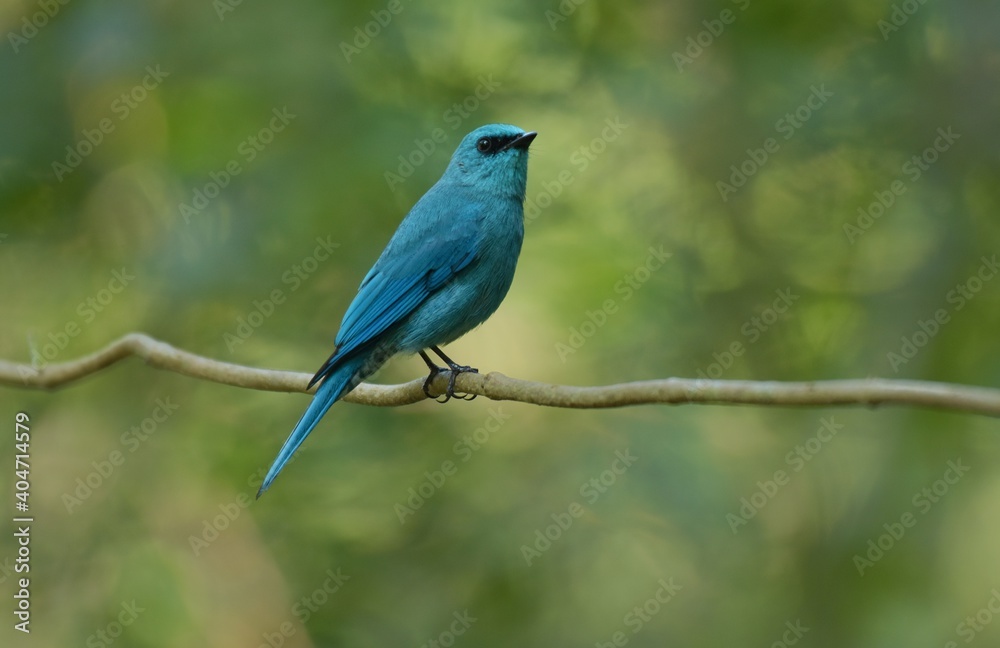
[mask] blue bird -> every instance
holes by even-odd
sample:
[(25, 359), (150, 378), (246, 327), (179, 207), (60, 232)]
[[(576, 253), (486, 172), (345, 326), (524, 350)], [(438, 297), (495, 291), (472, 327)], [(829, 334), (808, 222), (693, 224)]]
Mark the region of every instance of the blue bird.
[(486, 320), (498, 308), (511, 286), (524, 235), (523, 208), (526, 188), (528, 147), (537, 135), (510, 125), (496, 124), (476, 128), (461, 141), (441, 179), (412, 207), (363, 281), (343, 318), (333, 353), (312, 378), (308, 388), (320, 383), (311, 403), (283, 445), (256, 495), (259, 499), (331, 406), (398, 353), (419, 353), (431, 371), (424, 385), (425, 394), (436, 375), (445, 369), (434, 364), (424, 351), (430, 349), (447, 364), (450, 375), (443, 403), (454, 395), (455, 379), (461, 372), (477, 372), (474, 368), (456, 364), (437, 347), (457, 339)]

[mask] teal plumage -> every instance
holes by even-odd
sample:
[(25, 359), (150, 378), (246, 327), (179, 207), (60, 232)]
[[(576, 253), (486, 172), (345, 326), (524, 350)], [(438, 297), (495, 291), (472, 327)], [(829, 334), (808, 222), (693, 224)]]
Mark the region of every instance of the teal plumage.
[(433, 367), (423, 350), (432, 348), (451, 368), (448, 396), (453, 394), (455, 373), (475, 370), (455, 364), (436, 348), (460, 337), (486, 320), (499, 306), (511, 286), (524, 234), (523, 212), (527, 175), (527, 149), (536, 134), (508, 125), (497, 124), (480, 127), (462, 139), (441, 179), (411, 209), (366, 277), (343, 318), (333, 354), (316, 373), (309, 385), (320, 384), (315, 396), (279, 452), (259, 490), (258, 497), (269, 488), (274, 479), (330, 407), (397, 353), (420, 353), (432, 369), (428, 382), (440, 369)]

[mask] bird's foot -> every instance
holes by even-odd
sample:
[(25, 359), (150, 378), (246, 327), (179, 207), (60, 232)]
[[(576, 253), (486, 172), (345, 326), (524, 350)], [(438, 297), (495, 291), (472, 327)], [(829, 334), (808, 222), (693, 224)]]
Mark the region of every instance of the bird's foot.
[[(448, 364), (447, 368), (436, 366), (423, 351), (419, 353), (429, 368), (430, 372), (423, 385), (423, 391), (428, 398), (434, 398), (436, 402), (444, 404), (456, 395), (455, 388), (457, 377), (462, 373), (478, 373), (478, 369), (467, 365), (459, 365), (446, 356), (436, 347), (430, 347)], [(432, 396), (430, 388), (437, 375), (445, 371), (449, 373), (448, 383), (444, 394), (437, 397)], [(462, 394), (457, 397), (467, 401), (475, 400), (477, 394)]]
[(438, 400), (438, 397), (433, 396), (430, 390), (432, 383), (439, 373), (447, 371), (445, 368), (431, 365), (429, 374), (422, 387), (423, 391), (428, 398), (432, 398), (438, 402), (447, 402), (447, 397), (444, 401)]
[[(455, 396), (455, 384), (458, 376), (462, 373), (478, 373), (478, 369), (470, 366), (453, 364), (449, 366), (449, 379), (445, 394), (445, 399), (437, 402), (447, 402), (450, 398)], [(461, 400), (470, 401), (474, 400), (478, 394), (469, 394), (465, 393), (458, 396)]]

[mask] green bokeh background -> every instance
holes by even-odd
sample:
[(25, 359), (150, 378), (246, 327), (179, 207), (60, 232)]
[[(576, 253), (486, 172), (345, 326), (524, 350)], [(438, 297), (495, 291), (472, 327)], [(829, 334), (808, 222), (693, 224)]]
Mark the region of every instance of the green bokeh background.
[[(546, 2), (344, 3), (76, 2), (18, 41), (45, 3), (13, 2), (0, 6), (0, 302), (0, 357), (21, 362), (70, 361), (130, 331), (143, 331), (187, 350), (239, 364), (313, 372), (325, 358), (355, 288), (408, 208), (438, 178), (460, 137), (479, 124), (501, 121), (538, 131), (529, 166), (530, 221), (513, 289), (493, 319), (447, 349), (458, 360), (526, 379), (588, 386), (671, 376), (791, 380), (883, 376), (1000, 386), (1000, 280), (974, 280), (986, 259), (1000, 252), (1000, 6), (993, 2), (570, 2)], [(434, 639), (469, 646), (595, 646), (618, 639), (632, 646), (944, 646), (970, 639), (966, 617), (980, 615), (973, 645), (997, 645), (1000, 625), (986, 606), (1000, 604), (1000, 429), (990, 418), (903, 408), (833, 410), (695, 406), (569, 411), (479, 400), (382, 409), (342, 403), (331, 412), (266, 497), (243, 508), (307, 400), (304, 395), (255, 392), (191, 379), (129, 360), (51, 394), (0, 387), (0, 429), (12, 431), (16, 411), (32, 416), (32, 635), (13, 632), (13, 531), (2, 533), (3, 646), (421, 646)], [(396, 509), (448, 460), (458, 469), (402, 524)], [(908, 512), (916, 522), (860, 575), (855, 559)], [(576, 502), (583, 510), (530, 565), (523, 552)], [(948, 129), (960, 136), (915, 178), (904, 166)], [(637, 457), (594, 502), (581, 488), (615, 465), (616, 451)], [(897, 180), (906, 189), (861, 232), (844, 231)], [(418, 358), (399, 358), (377, 377), (380, 382), (410, 381), (426, 372)], [(142, 82), (148, 66), (168, 74), (124, 115), (118, 98)], [(115, 127), (70, 170), (66, 156), (104, 118)], [(282, 298), (238, 345), (227, 338), (276, 289)], [(920, 492), (945, 476), (951, 460), (970, 469), (929, 507)], [(268, 127), (275, 109), (295, 116), (248, 160), (246, 141)], [(12, 434), (3, 434), (3, 509), (13, 515)], [(201, 210), (181, 213), (232, 162), (240, 169)], [(504, 421), (474, 453), (456, 454), (455, 445), (492, 421)], [(753, 174), (723, 201), (718, 186), (745, 162)], [(177, 408), (141, 438), (131, 434), (166, 401)], [(731, 525), (744, 499), (767, 502), (745, 525)], [(681, 587), (667, 604), (650, 603), (662, 581)], [(653, 247), (672, 256), (653, 272), (641, 271)], [(465, 610), (475, 621), (458, 637), (443, 634)], [(763, 164), (747, 162), (769, 137), (779, 146)], [(769, 311), (781, 290), (796, 296), (784, 313)], [(115, 271), (135, 276), (119, 293), (108, 293)], [(337, 245), (325, 261), (313, 258), (318, 238)], [(117, 620), (132, 603), (143, 611), (123, 629)], [(925, 343), (901, 363), (904, 339)], [(834, 437), (819, 432), (825, 420), (842, 426)], [(416, 161), (399, 182), (400, 156)], [(786, 140), (788, 112), (802, 120)], [(97, 633), (122, 630), (112, 645)], [(768, 485), (782, 469), (788, 483)], [(811, 460), (793, 460), (801, 444)]]

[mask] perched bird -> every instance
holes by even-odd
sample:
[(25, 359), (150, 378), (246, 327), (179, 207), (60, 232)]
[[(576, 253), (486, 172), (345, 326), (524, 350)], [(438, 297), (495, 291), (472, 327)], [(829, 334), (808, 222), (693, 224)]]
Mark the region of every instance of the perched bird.
[(510, 125), (494, 124), (475, 129), (461, 141), (441, 179), (412, 207), (367, 275), (344, 316), (335, 341), (336, 349), (308, 384), (320, 383), (311, 403), (283, 445), (256, 495), (262, 495), (330, 407), (397, 353), (419, 353), (431, 371), (423, 386), (426, 393), (435, 376), (446, 369), (435, 365), (423, 350), (432, 349), (447, 365), (450, 372), (445, 401), (454, 395), (455, 379), (461, 372), (477, 372), (474, 368), (456, 364), (437, 347), (457, 339), (486, 320), (500, 305), (511, 285), (523, 238), (523, 206), (526, 188), (528, 147), (537, 135)]

